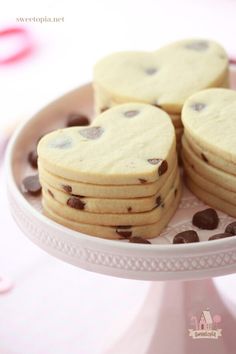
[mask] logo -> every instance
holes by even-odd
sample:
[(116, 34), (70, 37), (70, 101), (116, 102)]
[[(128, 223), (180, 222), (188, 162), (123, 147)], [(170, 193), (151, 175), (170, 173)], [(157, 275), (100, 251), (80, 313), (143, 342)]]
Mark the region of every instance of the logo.
[(194, 327), (195, 328), (189, 329), (189, 336), (193, 338), (194, 339), (217, 339), (222, 336), (222, 329), (218, 328), (218, 327), (221, 322), (221, 316), (217, 314), (215, 314), (212, 318), (212, 315), (209, 309), (202, 311), (200, 318), (197, 318), (197, 316), (192, 316), (191, 318), (191, 322)]

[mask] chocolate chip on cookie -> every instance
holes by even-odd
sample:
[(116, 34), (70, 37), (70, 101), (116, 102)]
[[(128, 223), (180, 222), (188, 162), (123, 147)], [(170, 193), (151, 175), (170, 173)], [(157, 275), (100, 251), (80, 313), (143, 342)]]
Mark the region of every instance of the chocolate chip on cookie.
[(154, 67), (150, 67), (145, 70), (145, 71), (147, 75), (151, 75), (155, 74), (158, 70), (158, 69)]
[(210, 208), (195, 213), (192, 219), (192, 221), (193, 225), (194, 225), (201, 229), (211, 230), (216, 229), (219, 223), (219, 218), (216, 211), (214, 209)]
[(225, 230), (225, 233), (228, 233), (232, 235), (236, 235), (236, 222), (231, 222), (233, 223), (228, 224)]
[(220, 239), (224, 238), (231, 237), (234, 235), (227, 233), (221, 233), (213, 235), (208, 239), (209, 241), (214, 240)]
[(28, 155), (28, 161), (32, 168), (37, 169), (38, 167), (38, 158), (37, 149), (33, 149), (35, 150), (30, 151)]
[(47, 189), (49, 195), (53, 198), (54, 198), (54, 196), (53, 192), (49, 189)]
[(176, 234), (173, 240), (173, 244), (191, 243), (195, 242), (199, 242), (199, 237), (196, 231), (192, 230), (189, 230), (181, 232), (177, 234)]
[(67, 205), (72, 208), (80, 210), (83, 210), (85, 206), (85, 203), (80, 200), (79, 198), (75, 197), (70, 197), (67, 201)]
[(146, 239), (142, 238), (143, 237), (134, 236), (130, 238), (129, 241), (130, 243), (134, 243), (147, 244), (151, 244), (151, 242)]
[(202, 154), (201, 152), (201, 156), (203, 160), (207, 163), (209, 163), (209, 161), (203, 152)]
[(90, 124), (88, 117), (82, 114), (78, 113), (73, 113), (68, 116), (66, 127), (81, 126), (86, 126)]
[(40, 185), (38, 174), (34, 175), (33, 175), (25, 177), (22, 183), (23, 185), (23, 190), (30, 194), (35, 196), (40, 194), (41, 192), (41, 183)]
[(79, 134), (84, 137), (88, 139), (93, 140), (100, 138), (104, 132), (104, 129), (101, 127), (91, 127), (79, 131)]
[(65, 184), (61, 185), (63, 190), (67, 193), (71, 193), (72, 191), (72, 187), (69, 185), (63, 185)]
[(203, 110), (206, 106), (206, 104), (198, 102), (191, 104), (191, 108), (196, 111), (199, 112)]
[(158, 196), (156, 199), (156, 207), (158, 207), (162, 204), (162, 200), (161, 196)]
[(168, 162), (165, 160), (158, 158), (151, 158), (147, 160), (150, 164), (155, 165), (160, 163), (161, 162), (160, 166), (158, 168), (158, 175), (160, 176), (164, 174), (168, 169)]
[(186, 48), (192, 50), (200, 51), (204, 51), (208, 49), (209, 45), (210, 44), (206, 41), (194, 41), (196, 42), (192, 42), (185, 45)]
[(130, 118), (131, 118), (139, 114), (139, 111), (137, 110), (132, 110), (124, 112), (124, 116)]
[(147, 180), (142, 178), (139, 178), (140, 183), (142, 184), (147, 183)]

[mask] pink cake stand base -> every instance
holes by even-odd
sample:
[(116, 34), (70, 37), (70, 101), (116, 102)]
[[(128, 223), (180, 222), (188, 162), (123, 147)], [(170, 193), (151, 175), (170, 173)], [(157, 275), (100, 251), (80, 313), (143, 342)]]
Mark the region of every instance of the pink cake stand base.
[[(104, 350), (104, 354), (144, 354), (198, 354), (202, 353), (211, 354), (234, 354), (236, 343), (235, 333), (236, 323), (236, 313), (235, 304), (225, 303), (225, 301), (220, 295), (212, 279), (203, 279), (205, 280), (185, 281), (152, 282), (148, 294), (141, 308), (139, 313), (127, 331), (119, 339), (119, 340)], [(208, 322), (212, 320), (214, 324), (202, 324), (202, 326), (210, 326), (215, 330), (196, 330), (204, 310), (212, 318), (207, 318)], [(218, 322), (214, 323), (214, 319)]]

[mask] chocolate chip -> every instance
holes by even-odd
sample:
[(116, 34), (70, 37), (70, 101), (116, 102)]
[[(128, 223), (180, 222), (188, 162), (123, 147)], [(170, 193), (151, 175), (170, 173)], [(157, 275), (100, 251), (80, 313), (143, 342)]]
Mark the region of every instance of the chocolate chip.
[(129, 241), (131, 243), (136, 243), (147, 244), (151, 244), (151, 242), (141, 237), (135, 236), (134, 236), (130, 238)]
[(225, 230), (225, 233), (228, 233), (232, 235), (236, 235), (236, 222), (233, 222), (228, 225), (227, 226)]
[(168, 169), (168, 162), (165, 160), (164, 159), (158, 169), (158, 172), (159, 176), (163, 175)]
[(118, 229), (129, 229), (133, 226), (129, 225), (119, 225), (115, 227)]
[(100, 138), (103, 133), (104, 133), (104, 129), (101, 127), (91, 127), (79, 131), (79, 134), (84, 137), (88, 139), (94, 140)]
[(190, 107), (194, 110), (198, 112), (202, 111), (206, 106), (206, 104), (198, 102), (192, 104), (191, 105)]
[(78, 113), (73, 113), (68, 116), (66, 127), (81, 126), (86, 126), (90, 124), (88, 117), (82, 114)]
[(161, 195), (160, 197), (159, 195), (156, 199), (156, 207), (159, 207), (161, 205), (162, 201)]
[(129, 118), (133, 117), (139, 114), (139, 111), (135, 110), (130, 110), (132, 111), (128, 111), (124, 112), (124, 115)]
[(176, 234), (173, 240), (173, 244), (191, 243), (195, 242), (199, 242), (199, 238), (197, 232), (193, 230), (189, 230), (181, 232), (177, 234)]
[(127, 210), (129, 212), (133, 211), (132, 210), (132, 207), (128, 207)]
[(211, 235), (213, 236), (209, 237), (208, 241), (209, 239), (209, 241), (214, 240), (225, 238), (229, 237), (233, 237), (233, 235), (228, 233), (218, 233), (220, 234)]
[(153, 106), (158, 107), (156, 108), (162, 109), (162, 106), (158, 104), (153, 104)]
[(67, 149), (71, 148), (72, 144), (72, 141), (70, 137), (63, 136), (59, 136), (54, 139), (54, 140), (49, 143), (49, 146), (52, 148), (65, 149)]
[(219, 223), (219, 218), (215, 210), (211, 208), (209, 208), (195, 213), (192, 219), (192, 221), (193, 225), (194, 225), (201, 229), (211, 230), (216, 229)]
[(48, 189), (48, 193), (53, 199), (54, 197), (54, 195), (50, 189)]
[(197, 41), (189, 43), (185, 46), (188, 49), (199, 51), (204, 51), (208, 49), (209, 45), (210, 44), (206, 41)]
[(22, 182), (24, 190), (28, 193), (35, 196), (40, 194), (41, 192), (41, 186), (39, 180), (38, 174), (34, 175), (32, 175), (24, 178), (23, 182)]
[(145, 179), (139, 178), (140, 183), (142, 184), (147, 183), (147, 180)]
[(176, 187), (174, 191), (174, 195), (176, 198), (178, 190)]
[(162, 159), (156, 158), (153, 158), (146, 160), (151, 164), (155, 165), (161, 163), (159, 162), (163, 160)]
[(163, 209), (165, 207), (165, 203), (162, 203), (161, 206)]
[(67, 201), (67, 205), (72, 208), (80, 210), (83, 210), (85, 206), (85, 203), (80, 200), (79, 198), (75, 197), (70, 197)]
[(203, 160), (207, 163), (209, 163), (209, 161), (206, 157), (204, 153), (201, 153), (201, 156)]
[(109, 109), (109, 107), (105, 107), (100, 109), (100, 113), (102, 113)]
[(147, 160), (150, 164), (155, 165), (160, 163), (161, 161), (160, 167), (159, 165), (158, 172), (159, 176), (163, 175), (168, 169), (168, 162), (165, 160), (158, 158), (151, 158)]
[(157, 68), (151, 67), (149, 68), (148, 68), (145, 70), (146, 74), (151, 75), (155, 74), (158, 70)]
[(117, 229), (116, 228), (116, 233), (120, 236), (122, 236), (122, 238), (130, 238), (132, 235), (132, 231), (124, 231)]
[(31, 151), (30, 151), (28, 155), (28, 161), (30, 164), (32, 168), (37, 169), (38, 167), (38, 157), (37, 150), (35, 149)]
[(81, 195), (75, 194), (71, 194), (72, 196), (80, 198), (84, 198), (86, 197)]
[(72, 191), (72, 187), (69, 185), (62, 185), (63, 190), (67, 193), (71, 193)]

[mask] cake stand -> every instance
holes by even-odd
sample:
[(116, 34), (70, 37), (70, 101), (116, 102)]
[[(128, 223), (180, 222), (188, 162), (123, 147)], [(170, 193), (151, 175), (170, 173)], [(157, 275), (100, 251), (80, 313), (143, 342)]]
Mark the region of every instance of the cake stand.
[[(33, 173), (27, 162), (27, 154), (35, 145), (41, 135), (53, 129), (65, 126), (65, 118), (71, 112), (81, 112), (92, 117), (93, 98), (92, 87), (88, 84), (58, 99), (21, 126), (14, 134), (9, 144), (6, 158), (7, 186), (11, 211), (16, 222), (29, 239), (50, 254), (75, 266), (91, 271), (118, 277), (150, 281), (150, 290), (138, 316), (127, 332), (120, 334), (120, 339), (107, 347), (104, 354), (197, 354), (201, 352), (209, 354), (235, 354), (235, 344), (236, 312), (234, 306), (225, 301), (218, 292), (211, 278), (236, 272), (236, 237), (212, 241), (207, 241), (212, 232), (199, 230), (200, 243), (176, 245), (171, 244), (174, 235), (178, 232), (193, 228), (191, 224), (192, 215), (197, 211), (202, 209), (206, 206), (185, 188), (179, 208), (171, 222), (161, 235), (153, 240), (151, 245), (126, 243), (126, 241), (113, 241), (85, 235), (71, 230), (52, 221), (42, 214), (40, 197), (30, 197), (21, 192), (21, 182), (24, 176)], [(233, 219), (219, 211), (220, 223), (217, 233), (222, 231)], [(236, 73), (231, 69), (231, 80), (236, 82)]]

